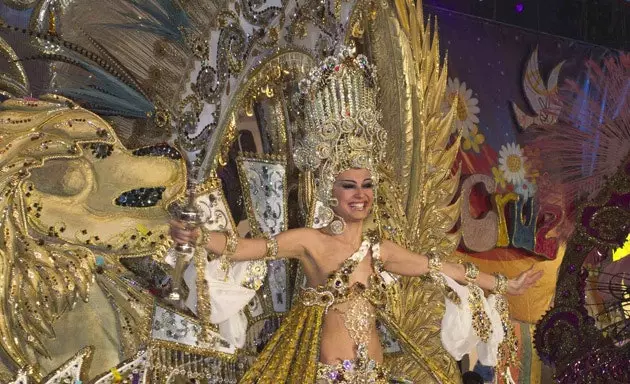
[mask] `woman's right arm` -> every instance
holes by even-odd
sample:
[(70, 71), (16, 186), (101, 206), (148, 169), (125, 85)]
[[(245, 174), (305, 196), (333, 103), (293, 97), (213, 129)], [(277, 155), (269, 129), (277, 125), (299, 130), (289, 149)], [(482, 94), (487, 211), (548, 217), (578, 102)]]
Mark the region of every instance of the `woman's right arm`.
[[(277, 258), (296, 258), (301, 259), (305, 257), (308, 242), (314, 235), (315, 230), (302, 228), (285, 231), (274, 237), (278, 243)], [(240, 261), (261, 259), (265, 257), (267, 252), (267, 240), (260, 238), (256, 239), (238, 238), (238, 243), (233, 254), (228, 257), (232, 260)], [(170, 231), (171, 236), (176, 243), (195, 243), (199, 235), (199, 230), (193, 230), (187, 229), (183, 223), (178, 221), (170, 221), (171, 228)], [(219, 232), (210, 232), (204, 237), (207, 243), (202, 245), (210, 252), (217, 255), (221, 255), (225, 251), (227, 243), (227, 238), (226, 234)]]

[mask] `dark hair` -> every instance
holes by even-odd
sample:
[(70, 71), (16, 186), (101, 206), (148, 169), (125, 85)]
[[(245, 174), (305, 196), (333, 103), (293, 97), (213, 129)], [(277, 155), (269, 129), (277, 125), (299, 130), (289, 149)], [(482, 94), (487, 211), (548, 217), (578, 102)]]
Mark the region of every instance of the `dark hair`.
[(469, 371), (464, 373), (462, 377), (463, 381), (463, 384), (484, 384), (484, 381), (481, 375), (477, 373), (472, 371)]

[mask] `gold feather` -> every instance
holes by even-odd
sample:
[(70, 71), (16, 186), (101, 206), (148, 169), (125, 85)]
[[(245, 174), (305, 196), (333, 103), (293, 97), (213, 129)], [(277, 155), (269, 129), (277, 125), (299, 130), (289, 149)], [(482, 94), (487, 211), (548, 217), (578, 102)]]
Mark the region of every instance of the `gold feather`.
[[(461, 138), (452, 139), (451, 135), (456, 109), (456, 104), (445, 115), (441, 109), (447, 86), (446, 59), (442, 64), (439, 52), (437, 22), (425, 24), (421, 2), (415, 5), (413, 0), (395, 0), (393, 9), (379, 2), (378, 16), (370, 31), (373, 59), (379, 70), (379, 85), (385, 102), (381, 106), (385, 118), (383, 123), (392, 141), (388, 147), (404, 150), (393, 154), (394, 172), (387, 173), (388, 187), (379, 190), (379, 209), (385, 212), (386, 226), (401, 229), (405, 232), (392, 239), (419, 253), (435, 252), (444, 257), (451, 254), (457, 247), (460, 237), (459, 231), (453, 231), (460, 214), (460, 199), (453, 202), (459, 186), (460, 170), (453, 171)], [(444, 312), (444, 293), (428, 280), (420, 278), (402, 278), (398, 304), (392, 308), (391, 319), (384, 315), (385, 322), (395, 326), (394, 333), (403, 341), (405, 354), (387, 357), (386, 364), (394, 373), (417, 382), (461, 382), (460, 374), (455, 362), (441, 345), (439, 325)], [(391, 185), (398, 185), (397, 193), (405, 197), (397, 200), (393, 198)], [(409, 172), (401, 172), (405, 158), (410, 158)], [(399, 107), (408, 105), (410, 115), (407, 119), (401, 118), (407, 112)], [(386, 27), (379, 20), (386, 20), (390, 25)], [(407, 62), (398, 58), (407, 55)], [(398, 20), (392, 20), (395, 14)]]

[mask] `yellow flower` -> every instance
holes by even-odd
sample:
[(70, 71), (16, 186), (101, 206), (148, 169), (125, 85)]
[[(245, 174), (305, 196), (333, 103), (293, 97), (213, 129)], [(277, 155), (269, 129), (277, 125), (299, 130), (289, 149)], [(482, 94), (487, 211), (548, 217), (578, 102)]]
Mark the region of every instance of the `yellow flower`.
[(479, 102), (477, 98), (472, 97), (472, 89), (467, 88), (466, 83), (461, 81), (457, 78), (448, 78), (447, 83), (447, 89), (446, 96), (442, 104), (442, 109), (444, 113), (448, 112), (453, 104), (455, 99), (457, 99), (457, 109), (455, 119), (455, 123), (453, 126), (453, 133), (460, 129), (464, 137), (469, 135), (473, 125), (479, 123), (478, 115), (480, 111), (478, 104)]
[(474, 152), (479, 153), (480, 149), (479, 145), (485, 143), (485, 136), (478, 132), (478, 126), (473, 124), (473, 128), (470, 130), (469, 135), (463, 135), (462, 148), (466, 151), (472, 149)]
[(527, 160), (527, 157), (523, 155), (523, 152), (519, 144), (513, 142), (502, 146), (499, 152), (499, 169), (503, 172), (504, 178), (512, 184), (515, 185), (522, 183), (525, 177), (525, 170), (524, 165)]
[(492, 167), (492, 171), (494, 178), (495, 182), (503, 189), (505, 189), (506, 185), (506, 180), (502, 171), (497, 167)]

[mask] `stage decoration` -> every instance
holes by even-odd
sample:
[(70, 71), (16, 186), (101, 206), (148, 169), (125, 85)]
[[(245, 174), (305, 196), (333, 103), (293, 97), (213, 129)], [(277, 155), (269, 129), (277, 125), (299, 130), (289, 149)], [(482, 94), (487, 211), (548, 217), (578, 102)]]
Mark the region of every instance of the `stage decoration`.
[(517, 184), (514, 189), (516, 193), (520, 196), (521, 196), (524, 201), (527, 201), (535, 195), (536, 191), (536, 185), (533, 183), (527, 180), (523, 180)]
[(149, 352), (146, 350), (140, 350), (136, 355), (129, 359), (122, 362), (108, 372), (96, 378), (93, 382), (95, 384), (116, 384), (121, 383), (138, 384), (148, 382), (149, 376)]
[(13, 380), (8, 382), (8, 384), (33, 384), (37, 383), (44, 384), (77, 383), (82, 383), (86, 378), (87, 369), (90, 365), (92, 355), (94, 351), (94, 347), (85, 347), (58, 368), (52, 372), (46, 377), (40, 381), (33, 379), (32, 374), (32, 370), (23, 370), (19, 372)]
[(481, 133), (480, 133), (477, 125), (473, 125), (473, 126), (468, 135), (469, 136), (463, 136), (462, 147), (463, 151), (468, 151), (472, 149), (475, 153), (480, 153), (480, 147), (485, 141), (485, 136)]
[[(102, 247), (120, 255), (130, 252), (147, 255), (156, 252), (159, 228), (164, 229), (164, 204), (142, 209), (142, 213), (123, 212), (113, 202), (119, 190), (132, 189), (137, 185), (162, 183), (169, 188), (165, 193), (166, 200), (179, 190), (168, 178), (177, 179), (180, 162), (158, 158), (137, 159), (122, 147), (111, 128), (99, 117), (79, 107), (69, 100), (59, 96), (48, 96), (38, 100), (12, 99), (3, 103), (0, 113), (5, 149), (1, 156), (3, 167), (2, 179), (3, 203), (6, 211), (1, 224), (5, 239), (2, 245), (2, 254), (7, 267), (3, 276), (8, 279), (3, 296), (17, 310), (3, 314), (0, 328), (7, 341), (4, 350), (20, 365), (34, 363), (27, 350), (33, 348), (45, 356), (50, 355), (45, 340), (54, 335), (53, 322), (78, 301), (88, 299), (96, 263), (92, 247)], [(109, 186), (99, 185), (99, 177), (123, 164), (134, 163), (141, 167), (153, 164), (153, 170), (130, 180), (124, 177), (111, 177)], [(110, 144), (116, 148), (115, 154), (106, 159), (97, 159), (83, 147), (84, 143)], [(140, 227), (157, 233), (140, 235)], [(102, 225), (103, 214), (107, 219), (108, 225)], [(12, 262), (18, 258), (24, 261), (20, 263)], [(130, 223), (129, 218), (135, 216), (135, 221)], [(30, 314), (25, 317), (27, 307)]]
[(503, 145), (499, 153), (499, 168), (503, 173), (504, 178), (510, 183), (517, 185), (524, 181), (525, 173), (525, 169), (524, 165), (527, 158), (523, 154), (521, 147), (515, 143), (508, 143), (507, 145)]
[[(630, 231), (630, 129), (630, 98), (626, 92), (630, 83), (630, 58), (626, 53), (618, 56), (605, 58), (601, 65), (591, 61), (587, 62), (589, 88), (585, 89), (568, 81), (562, 114), (557, 125), (538, 127), (531, 143), (540, 147), (547, 171), (555, 170), (555, 180), (567, 200), (577, 207), (571, 212), (575, 220), (575, 230), (569, 237), (566, 254), (560, 269), (553, 308), (541, 320), (536, 327), (535, 340), (537, 350), (542, 360), (555, 366), (557, 380), (561, 383), (624, 383), (629, 381), (630, 346), (627, 342), (629, 328), (627, 283), (629, 275), (622, 263), (627, 259), (613, 260), (613, 251), (623, 245)], [(544, 151), (554, 148), (553, 158)]]
[(630, 256), (630, 232), (625, 242), (624, 245), (618, 248), (613, 251), (612, 260), (614, 261), (618, 261), (622, 259), (623, 258)]
[[(387, 145), (389, 172), (381, 172), (381, 177), (391, 176), (396, 182), (389, 190), (379, 191), (379, 196), (384, 196), (379, 205), (384, 236), (390, 236), (417, 251), (425, 253), (432, 252), (443, 258), (452, 253), (459, 242), (460, 231), (452, 231), (460, 212), (459, 201), (454, 199), (459, 179), (459, 170), (452, 172), (460, 142), (459, 134), (453, 144), (449, 142), (457, 106), (453, 105), (445, 115), (442, 108), (447, 86), (446, 64), (442, 62), (439, 53), (438, 35), (431, 23), (425, 22), (421, 6), (411, 1), (395, 2), (393, 8), (378, 2), (374, 24), (367, 29), (370, 40), (374, 42), (373, 61), (378, 69), (380, 93), (382, 101), (383, 125), (387, 132), (389, 141)], [(392, 373), (420, 382), (435, 382), (435, 376), (413, 360), (420, 358), (428, 365), (452, 380), (457, 370), (452, 359), (435, 359), (430, 356), (443, 356), (444, 347), (435, 337), (439, 328), (428, 324), (437, 324), (445, 308), (427, 304), (443, 301), (444, 294), (438, 287), (419, 278), (401, 279), (400, 301), (393, 305), (393, 317), (418, 348), (386, 364)], [(390, 200), (392, 190), (399, 189), (398, 198)]]
[(516, 117), (519, 127), (524, 130), (531, 126), (553, 124), (557, 122), (561, 112), (562, 104), (559, 97), (558, 80), (564, 61), (556, 65), (551, 72), (546, 85), (539, 70), (538, 47), (532, 53), (528, 61), (526, 69), (523, 75), (523, 88), (527, 102), (536, 115), (532, 116), (521, 110), (515, 102), (512, 102), (512, 108)]
[[(462, 235), (462, 245), (467, 249), (476, 252), (481, 252), (489, 250), (493, 248), (498, 244), (503, 242), (503, 236), (507, 237), (507, 226), (505, 231), (500, 231), (504, 227), (505, 215), (499, 215), (493, 211), (489, 212), (482, 218), (474, 218), (470, 211), (466, 209), (461, 211), (461, 220), (462, 226), (467, 229)], [(496, 185), (493, 179), (486, 175), (476, 174), (468, 177), (463, 180), (461, 188), (462, 195), (467, 196), (471, 194), (473, 187), (482, 185), (485, 190), (490, 193), (496, 189)], [(502, 208), (505, 200), (495, 196), (495, 205)], [(487, 231), (488, 227), (493, 228), (499, 228), (499, 231)]]
[(479, 124), (479, 120), (478, 116), (480, 109), (478, 105), (479, 100), (472, 96), (472, 89), (466, 87), (466, 83), (456, 78), (448, 78), (446, 95), (441, 109), (446, 113), (456, 104), (456, 114), (455, 123), (452, 128), (454, 133), (460, 130), (462, 138), (470, 137), (475, 125)]

